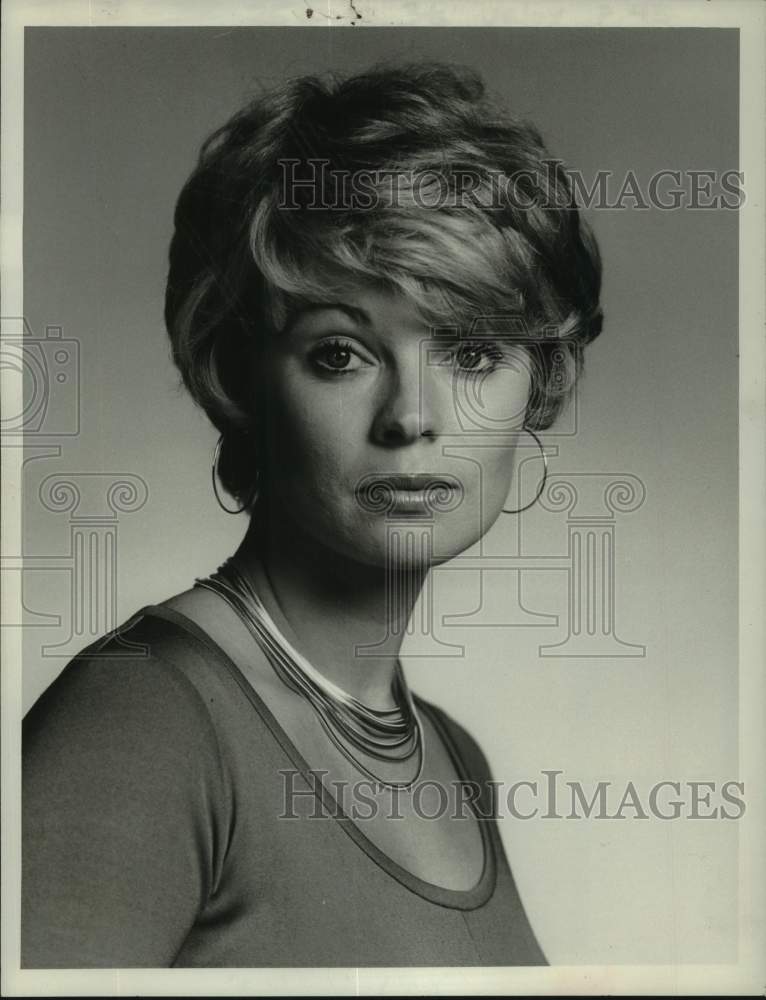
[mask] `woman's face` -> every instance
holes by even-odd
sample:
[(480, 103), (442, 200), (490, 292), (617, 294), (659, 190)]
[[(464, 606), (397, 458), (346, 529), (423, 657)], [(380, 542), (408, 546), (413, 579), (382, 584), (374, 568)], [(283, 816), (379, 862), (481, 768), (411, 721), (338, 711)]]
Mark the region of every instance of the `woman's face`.
[[(441, 562), (456, 555), (476, 542), (496, 520), (508, 496), (513, 469), (513, 451), (523, 420), (531, 385), (527, 352), (519, 343), (485, 334), (472, 337), (432, 332), (410, 301), (377, 285), (356, 285), (335, 303), (313, 305), (296, 314), (284, 330), (273, 334), (258, 373), (266, 405), (264, 477), (271, 523), (299, 538), (306, 535), (337, 553), (369, 565), (385, 566), (387, 554), (404, 563)], [(409, 527), (432, 542), (410, 550), (400, 542)]]

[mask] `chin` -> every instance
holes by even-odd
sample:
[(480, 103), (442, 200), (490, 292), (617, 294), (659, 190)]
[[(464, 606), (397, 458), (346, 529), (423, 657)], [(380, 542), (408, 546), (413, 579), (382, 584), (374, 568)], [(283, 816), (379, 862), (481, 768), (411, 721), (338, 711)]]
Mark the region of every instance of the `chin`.
[(383, 518), (376, 519), (354, 538), (352, 534), (345, 537), (342, 545), (338, 546), (344, 555), (366, 565), (382, 568), (387, 566), (422, 572), (451, 560), (478, 542), (483, 533), (475, 522), (465, 523), (465, 519), (455, 522), (447, 514), (435, 518), (417, 517), (404, 517), (388, 521)]

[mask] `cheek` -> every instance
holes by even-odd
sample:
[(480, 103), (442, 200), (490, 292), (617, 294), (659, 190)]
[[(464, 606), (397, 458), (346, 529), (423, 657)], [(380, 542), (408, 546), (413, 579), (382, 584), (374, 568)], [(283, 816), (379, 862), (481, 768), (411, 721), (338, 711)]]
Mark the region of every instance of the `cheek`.
[(504, 505), (509, 492), (514, 471), (515, 444), (505, 447), (492, 449), (491, 459), (485, 461), (483, 478), (485, 487), (484, 506), (485, 516), (490, 516), (494, 519)]
[(450, 401), (452, 411), (449, 417), (449, 430), (455, 433), (464, 432), (489, 444), (493, 438), (522, 428), (530, 395), (531, 380), (526, 370), (502, 369), (482, 377), (466, 379), (462, 378), (452, 384)]
[[(307, 381), (298, 390), (273, 393), (271, 403), (270, 463), (274, 488), (308, 494), (315, 502), (347, 480), (356, 466), (363, 426), (363, 418), (358, 401), (352, 404), (340, 388), (329, 393), (324, 385), (319, 392)], [(353, 409), (354, 419), (349, 418)]]
[(500, 369), (495, 376), (485, 380), (480, 389), (479, 395), (489, 419), (489, 427), (496, 426), (506, 429), (515, 429), (523, 426), (527, 406), (531, 391), (531, 378), (529, 372), (524, 368)]
[[(525, 436), (522, 431), (531, 389), (531, 379), (527, 370), (501, 369), (495, 376), (488, 378), (479, 386), (474, 387), (473, 396), (477, 407), (472, 415), (475, 430), (466, 436), (471, 457), (480, 467), (479, 497), (482, 517), (482, 531), (486, 531), (497, 518), (509, 495), (514, 474), (518, 440)], [(470, 444), (477, 446), (471, 450)]]

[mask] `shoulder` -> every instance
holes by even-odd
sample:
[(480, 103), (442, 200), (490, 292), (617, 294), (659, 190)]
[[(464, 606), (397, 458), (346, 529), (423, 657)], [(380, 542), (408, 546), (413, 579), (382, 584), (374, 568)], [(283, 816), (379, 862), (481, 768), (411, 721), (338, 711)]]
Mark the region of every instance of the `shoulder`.
[(28, 967), (78, 967), (94, 965), (169, 965), (191, 927), (199, 907), (219, 882), (234, 815), (233, 796), (210, 712), (186, 665), (201, 654), (191, 639), (170, 623), (139, 613), (72, 659), (24, 717), (22, 819), (23, 841), (23, 960)]
[[(188, 842), (190, 855), (196, 851), (197, 831), (207, 829), (211, 823), (224, 829), (232, 812), (232, 793), (227, 764), (212, 716), (198, 687), (192, 681), (183, 661), (200, 654), (190, 639), (170, 624), (140, 612), (72, 659), (24, 717), (22, 728), (23, 805), (26, 843), (33, 857), (35, 840), (43, 854), (50, 849), (53, 825), (74, 842), (83, 835), (91, 839), (100, 836), (107, 854), (127, 837), (134, 846), (144, 837), (159, 838), (166, 825), (168, 838)], [(211, 849), (203, 836), (201, 869), (210, 870)]]
[(415, 699), (416, 705), (430, 717), (445, 738), (448, 748), (457, 755), (469, 779), (481, 781), (491, 780), (489, 764), (478, 742), (468, 730), (445, 711), (431, 702), (417, 696)]
[(203, 698), (189, 675), (195, 659), (204, 658), (204, 654), (192, 637), (170, 622), (144, 614), (144, 608), (117, 628), (92, 644), (70, 661), (27, 713), (23, 722), (24, 753), (45, 752), (47, 756), (65, 747), (69, 754), (78, 746), (95, 755), (108, 749), (113, 754), (120, 746), (134, 758), (141, 746), (151, 747), (154, 752), (170, 753), (171, 747), (215, 750), (215, 734)]
[(496, 788), (487, 759), (479, 744), (463, 725), (442, 709), (420, 697), (415, 697), (415, 703), (432, 721), (443, 740), (463, 781), (474, 787), (477, 794), (476, 801), (484, 817), (497, 816), (497, 795)]

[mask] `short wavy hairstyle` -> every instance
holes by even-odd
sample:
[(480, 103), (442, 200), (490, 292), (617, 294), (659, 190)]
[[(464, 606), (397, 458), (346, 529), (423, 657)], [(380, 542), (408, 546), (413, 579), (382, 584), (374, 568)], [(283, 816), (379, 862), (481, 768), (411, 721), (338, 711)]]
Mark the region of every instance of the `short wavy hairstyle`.
[(302, 304), (331, 300), (343, 282), (370, 278), (409, 297), (430, 325), (473, 329), (478, 317), (511, 317), (530, 347), (532, 387), (524, 424), (540, 431), (552, 426), (582, 371), (582, 348), (601, 332), (601, 262), (595, 238), (580, 218), (564, 166), (550, 157), (536, 128), (509, 115), (488, 100), (481, 77), (469, 69), (437, 64), (396, 66), (382, 65), (350, 78), (303, 76), (255, 98), (208, 138), (176, 205), (164, 312), (174, 360), (189, 391), (225, 439), (219, 468), (222, 485), (243, 504), (253, 492), (257, 435), (262, 416), (252, 382), (253, 364), (267, 328), (277, 331)]

